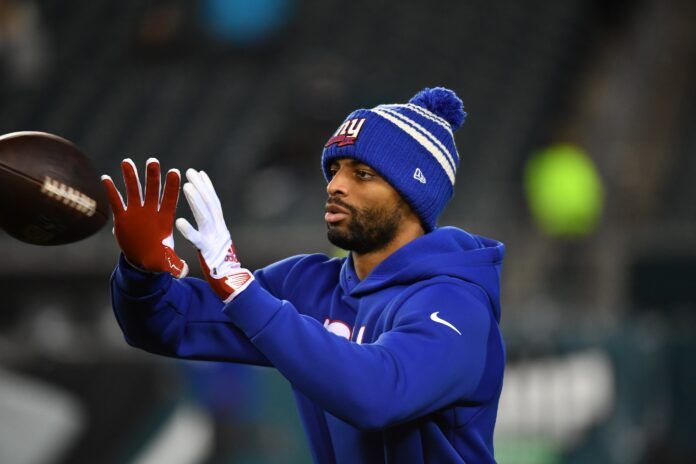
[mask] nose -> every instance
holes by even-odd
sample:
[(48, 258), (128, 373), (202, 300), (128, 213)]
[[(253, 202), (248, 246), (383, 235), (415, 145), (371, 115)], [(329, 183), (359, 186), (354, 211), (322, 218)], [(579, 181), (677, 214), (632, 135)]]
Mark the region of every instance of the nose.
[(345, 177), (345, 175), (340, 168), (331, 179), (327, 185), (327, 194), (330, 196), (345, 196), (347, 193), (347, 183)]

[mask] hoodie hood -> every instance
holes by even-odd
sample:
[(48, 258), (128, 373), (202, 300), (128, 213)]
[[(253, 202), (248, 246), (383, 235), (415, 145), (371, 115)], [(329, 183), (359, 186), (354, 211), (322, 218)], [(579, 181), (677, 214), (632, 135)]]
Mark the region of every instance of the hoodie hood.
[(340, 284), (344, 292), (352, 297), (358, 297), (377, 292), (385, 288), (400, 285), (408, 285), (442, 275), (464, 280), (483, 289), (490, 299), (496, 320), (500, 322), (500, 272), (505, 249), (502, 243), (492, 239), (475, 235), (454, 227), (441, 227), (414, 240), (396, 251), (376, 267), (363, 281), (359, 281), (355, 272), (351, 254), (344, 262), (341, 270)]

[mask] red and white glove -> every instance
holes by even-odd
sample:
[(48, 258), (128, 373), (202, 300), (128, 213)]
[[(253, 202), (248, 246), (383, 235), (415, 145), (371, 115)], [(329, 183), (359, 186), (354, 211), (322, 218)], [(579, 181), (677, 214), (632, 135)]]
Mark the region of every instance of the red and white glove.
[(174, 252), (173, 226), (175, 212), (178, 200), (180, 183), (180, 172), (174, 168), (167, 172), (166, 179), (160, 203), (160, 191), (161, 177), (159, 160), (150, 157), (146, 164), (146, 184), (144, 200), (136, 167), (131, 159), (123, 159), (121, 166), (127, 194), (127, 206), (110, 176), (104, 175), (100, 178), (107, 191), (110, 205), (114, 216), (114, 234), (118, 244), (128, 262), (136, 267), (149, 272), (170, 272), (174, 277), (183, 278), (188, 272), (188, 265)]
[(237, 258), (230, 234), (225, 224), (220, 201), (206, 172), (189, 169), (185, 172), (188, 182), (183, 186), (184, 193), (193, 213), (198, 229), (194, 228), (185, 218), (176, 219), (176, 226), (183, 236), (193, 244), (198, 250), (199, 260), (206, 278), (212, 288), (225, 303), (230, 302), (244, 290), (254, 279), (253, 275), (249, 270), (242, 268)]

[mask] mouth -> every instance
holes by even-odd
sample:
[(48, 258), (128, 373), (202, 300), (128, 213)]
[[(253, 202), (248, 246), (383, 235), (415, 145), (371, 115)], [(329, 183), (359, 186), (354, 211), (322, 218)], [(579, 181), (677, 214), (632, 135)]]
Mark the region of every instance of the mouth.
[(336, 223), (341, 221), (349, 216), (349, 211), (335, 204), (326, 204), (325, 209), (325, 214), (324, 218), (326, 222), (331, 223)]

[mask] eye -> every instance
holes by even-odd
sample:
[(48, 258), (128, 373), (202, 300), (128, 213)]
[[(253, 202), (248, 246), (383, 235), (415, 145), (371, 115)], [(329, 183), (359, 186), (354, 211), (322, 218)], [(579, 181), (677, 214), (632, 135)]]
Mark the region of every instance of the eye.
[(338, 169), (334, 167), (330, 167), (328, 170), (328, 175), (329, 179), (332, 179), (336, 174), (338, 170)]
[(374, 174), (366, 170), (362, 169), (357, 169), (359, 170), (356, 170), (355, 174), (359, 179), (364, 180), (370, 180), (374, 178), (375, 176)]

